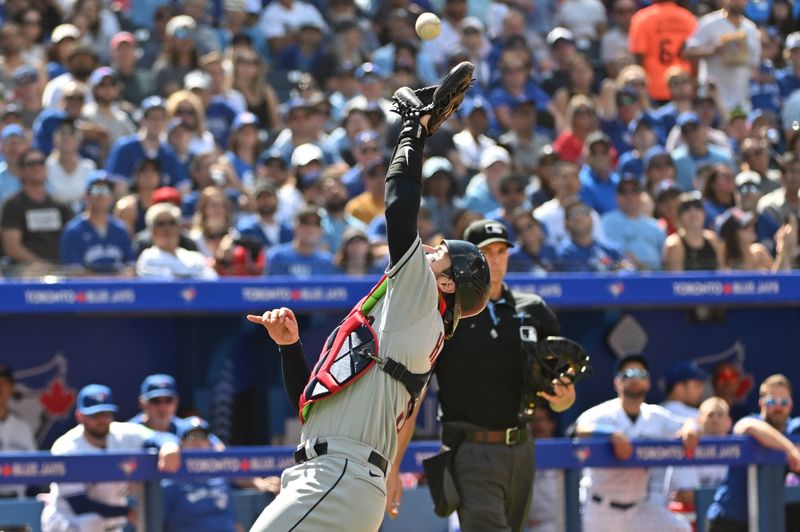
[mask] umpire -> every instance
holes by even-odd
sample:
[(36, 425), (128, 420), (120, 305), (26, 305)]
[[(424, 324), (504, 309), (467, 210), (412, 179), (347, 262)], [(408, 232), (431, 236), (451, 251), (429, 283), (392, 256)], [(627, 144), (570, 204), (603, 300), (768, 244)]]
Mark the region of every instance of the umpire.
[[(439, 385), (443, 445), (458, 449), (455, 455), (455, 480), (461, 501), (457, 513), (463, 531), (519, 531), (525, 527), (532, 498), (534, 471), (534, 449), (521, 412), (525, 363), (520, 336), (535, 334), (539, 340), (558, 335), (560, 329), (556, 316), (539, 296), (512, 292), (503, 282), (508, 266), (508, 251), (512, 244), (502, 223), (489, 220), (473, 222), (465, 231), (464, 239), (478, 246), (486, 257), (491, 276), (490, 299), (485, 309), (475, 317), (463, 320), (452, 339), (445, 343), (435, 370)], [(575, 400), (574, 386), (554, 386), (555, 396), (540, 391), (538, 395), (548, 401), (555, 412), (565, 411)]]

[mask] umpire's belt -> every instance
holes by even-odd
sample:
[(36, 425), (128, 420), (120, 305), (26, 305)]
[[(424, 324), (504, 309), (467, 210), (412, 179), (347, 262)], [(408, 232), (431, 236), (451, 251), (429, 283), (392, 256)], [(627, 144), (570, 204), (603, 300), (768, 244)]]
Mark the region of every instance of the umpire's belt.
[[(625, 503), (614, 501), (608, 501), (607, 503), (609, 507), (614, 509), (626, 511), (632, 508), (638, 504), (637, 502)], [(591, 500), (599, 504), (603, 504), (605, 499), (598, 495), (591, 495)]]
[[(388, 460), (376, 451), (372, 450), (367, 457), (367, 462), (379, 468), (385, 476), (388, 465)], [(294, 459), (296, 464), (301, 464), (313, 458), (309, 456), (305, 446), (300, 446), (294, 453)], [(313, 445), (313, 449), (316, 456), (321, 456), (329, 453), (328, 442), (324, 441), (320, 441)]]
[(523, 427), (515, 427), (502, 430), (464, 430), (465, 441), (475, 443), (516, 445), (527, 441), (528, 435), (527, 429)]

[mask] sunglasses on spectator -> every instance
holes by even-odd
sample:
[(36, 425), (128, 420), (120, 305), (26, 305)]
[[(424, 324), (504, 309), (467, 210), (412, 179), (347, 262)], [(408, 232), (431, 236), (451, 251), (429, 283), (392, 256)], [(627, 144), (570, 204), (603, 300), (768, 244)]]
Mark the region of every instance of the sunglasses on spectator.
[(95, 185), (89, 188), (88, 195), (93, 197), (100, 196), (112, 196), (112, 191), (108, 186), (104, 185)]
[(755, 194), (760, 193), (760, 189), (757, 185), (750, 183), (743, 185), (739, 187), (739, 192), (742, 194)]
[(574, 111), (574, 115), (590, 115), (594, 114), (594, 111), (588, 108), (583, 107), (585, 108), (579, 108)]
[(320, 220), (307, 218), (305, 219), (301, 219), (298, 221), (298, 225), (310, 226), (314, 226), (318, 227), (321, 226)]
[(29, 160), (25, 161), (23, 166), (29, 168), (34, 167), (43, 166), (45, 163), (44, 159), (31, 159), (33, 160)]
[(779, 399), (769, 396), (764, 396), (763, 401), (764, 405), (768, 407), (777, 407), (775, 406), (786, 407), (792, 403), (791, 399), (785, 398)]
[(155, 228), (160, 228), (177, 226), (177, 221), (173, 219), (162, 219), (160, 220), (156, 220), (153, 224)]
[(520, 188), (501, 188), (500, 192), (504, 195), (517, 194), (524, 194), (524, 189)]
[(693, 200), (688, 202), (682, 203), (679, 207), (679, 212), (681, 213), (693, 208), (703, 210), (703, 205), (701, 200)]
[(259, 61), (257, 58), (240, 58), (236, 60), (237, 65), (238, 64), (258, 65)]
[(84, 95), (82, 94), (69, 94), (64, 96), (65, 100), (72, 101), (84, 101), (85, 99)]
[(645, 379), (649, 378), (649, 373), (646, 369), (632, 368), (628, 368), (618, 374), (618, 377), (622, 379)]
[(153, 404), (171, 404), (175, 401), (173, 397), (157, 397), (148, 400), (148, 403)]
[(691, 79), (688, 77), (675, 77), (677, 78), (673, 78), (669, 81), (669, 85), (675, 86), (684, 84), (688, 84), (691, 83)]
[(193, 115), (196, 113), (195, 112), (194, 108), (177, 108), (175, 112), (175, 114), (180, 115)]

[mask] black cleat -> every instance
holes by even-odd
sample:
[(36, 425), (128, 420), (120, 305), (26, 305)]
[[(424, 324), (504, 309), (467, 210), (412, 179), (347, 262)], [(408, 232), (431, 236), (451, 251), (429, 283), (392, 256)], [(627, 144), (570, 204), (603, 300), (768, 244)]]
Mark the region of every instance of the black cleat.
[(393, 110), (402, 116), (405, 126), (410, 126), (409, 121), (419, 121), (420, 116), (429, 115), (430, 119), (426, 127), (422, 127), (427, 134), (418, 136), (429, 136), (435, 133), (439, 128), (450, 116), (456, 112), (471, 84), (474, 67), (470, 62), (464, 61), (453, 68), (444, 78), (438, 86), (425, 87), (414, 91), (407, 87), (402, 87), (396, 91), (393, 99), (395, 106)]

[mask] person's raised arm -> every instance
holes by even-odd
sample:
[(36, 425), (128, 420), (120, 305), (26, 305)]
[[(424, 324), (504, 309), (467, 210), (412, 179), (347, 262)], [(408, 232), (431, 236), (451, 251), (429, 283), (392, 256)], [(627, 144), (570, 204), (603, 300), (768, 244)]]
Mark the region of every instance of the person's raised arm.
[(411, 128), (405, 127), (401, 133), (386, 176), (385, 195), (385, 211), (387, 230), (387, 238), (392, 266), (398, 264), (415, 240), (417, 235), (417, 219), (421, 197), (421, 171), (424, 140), (413, 135)]
[(290, 309), (284, 307), (265, 312), (262, 316), (251, 315), (247, 316), (248, 321), (263, 325), (273, 340), (278, 344), (281, 356), (284, 383), (288, 398), (292, 405), (297, 405), (310, 376), (310, 371), (300, 342), (299, 333), (296, 317)]

